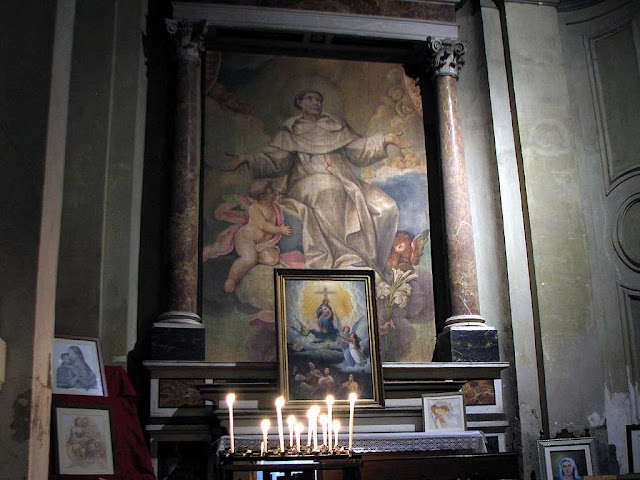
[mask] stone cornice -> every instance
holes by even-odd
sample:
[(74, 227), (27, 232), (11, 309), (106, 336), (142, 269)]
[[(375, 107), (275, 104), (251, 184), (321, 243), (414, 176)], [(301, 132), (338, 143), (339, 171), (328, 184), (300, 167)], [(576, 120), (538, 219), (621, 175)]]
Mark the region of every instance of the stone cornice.
[(314, 11), (221, 4), (208, 4), (180, 2), (173, 2), (173, 16), (178, 19), (193, 20), (204, 20), (210, 27), (217, 27), (314, 32), (383, 38), (414, 40), (423, 40), (428, 36), (447, 38), (458, 38), (458, 25), (416, 19)]

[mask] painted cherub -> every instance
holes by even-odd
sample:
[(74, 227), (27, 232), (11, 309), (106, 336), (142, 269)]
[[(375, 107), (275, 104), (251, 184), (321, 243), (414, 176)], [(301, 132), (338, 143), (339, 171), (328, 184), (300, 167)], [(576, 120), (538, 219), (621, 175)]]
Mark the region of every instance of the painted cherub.
[(272, 266), (278, 263), (281, 251), (277, 245), (282, 235), (290, 235), (292, 231), (291, 227), (284, 224), (284, 218), (281, 207), (275, 202), (277, 195), (269, 180), (262, 179), (252, 182), (249, 191), (249, 198), (245, 203), (249, 205), (246, 212), (239, 211), (229, 208), (229, 204), (222, 204), (215, 213), (218, 218), (237, 223), (221, 233), (214, 244), (206, 246), (203, 250), (203, 260), (216, 257), (230, 253), (234, 248), (239, 257), (233, 262), (224, 285), (225, 292), (230, 293), (234, 291), (238, 282), (250, 269), (258, 263)]
[(424, 247), (428, 240), (429, 231), (427, 229), (415, 237), (411, 233), (401, 230), (396, 233), (393, 243), (391, 251), (388, 256), (386, 264), (389, 267), (399, 269), (405, 271), (414, 269), (414, 265), (418, 264), (424, 252)]

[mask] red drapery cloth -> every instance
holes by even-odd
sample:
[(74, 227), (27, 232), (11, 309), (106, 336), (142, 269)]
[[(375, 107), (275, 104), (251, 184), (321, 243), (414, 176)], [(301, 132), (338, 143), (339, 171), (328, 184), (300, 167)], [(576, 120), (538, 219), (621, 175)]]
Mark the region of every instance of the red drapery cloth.
[[(54, 405), (74, 406), (90, 408), (97, 405), (110, 407), (112, 423), (113, 452), (115, 467), (115, 475), (55, 475), (55, 458), (57, 454), (55, 439), (52, 443), (50, 459), (51, 471), (50, 480), (94, 480), (101, 478), (108, 480), (156, 480), (151, 459), (137, 414), (135, 399), (136, 393), (123, 368), (106, 366), (105, 369), (108, 397), (103, 397), (68, 395), (54, 395)], [(55, 422), (54, 414), (51, 422)]]

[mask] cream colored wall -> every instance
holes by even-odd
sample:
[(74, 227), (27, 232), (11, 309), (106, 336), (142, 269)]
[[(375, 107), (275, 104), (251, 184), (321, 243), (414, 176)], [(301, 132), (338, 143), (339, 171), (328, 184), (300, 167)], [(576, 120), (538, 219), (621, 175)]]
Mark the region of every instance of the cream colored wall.
[[(637, 113), (640, 96), (640, 39), (638, 27), (640, 20), (640, 3), (609, 0), (585, 9), (563, 12), (559, 16), (562, 44), (570, 89), (569, 96), (573, 121), (585, 219), (594, 298), (592, 310), (596, 325), (593, 334), (602, 353), (603, 375), (601, 387), (603, 410), (585, 413), (593, 431), (606, 431), (603, 441), (612, 452), (600, 463), (618, 464), (623, 472), (627, 471), (626, 425), (640, 422), (638, 396), (640, 355), (638, 355), (640, 322), (636, 308), (640, 303), (640, 269), (635, 268), (618, 253), (615, 245), (637, 256), (640, 242), (633, 232), (617, 229), (618, 220), (638, 225), (637, 219), (620, 217), (621, 209), (625, 204), (640, 205), (640, 160), (636, 143), (640, 140), (640, 123)], [(603, 96), (613, 92), (617, 95), (603, 102)]]
[(61, 0), (43, 5), (36, 11), (24, 9), (23, 2), (5, 2), (1, 29), (5, 35), (0, 52), (3, 64), (12, 66), (5, 70), (0, 88), (1, 147), (0, 204), (0, 266), (0, 334), (7, 343), (6, 381), (0, 395), (0, 479), (12, 480), (20, 478), (39, 479), (48, 477), (50, 427), (49, 418), (51, 395), (51, 359), (54, 318), (55, 289), (62, 194), (69, 71), (75, 0)]

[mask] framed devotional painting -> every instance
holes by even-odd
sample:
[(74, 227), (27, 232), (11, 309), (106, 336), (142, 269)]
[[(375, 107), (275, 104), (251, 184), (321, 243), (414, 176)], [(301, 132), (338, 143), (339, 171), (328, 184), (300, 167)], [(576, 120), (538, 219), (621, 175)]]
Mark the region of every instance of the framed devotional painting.
[(91, 337), (69, 336), (58, 335), (54, 338), (53, 355), (53, 394), (97, 396), (108, 396), (106, 381), (99, 339)]
[(234, 362), (275, 362), (277, 357), (276, 317), (273, 277), (276, 268), (334, 270), (367, 268), (377, 273), (377, 298), (373, 298), (380, 327), (380, 357), (385, 362), (431, 362), (436, 340), (431, 253), (427, 159), (422, 101), (419, 89), (400, 64), (207, 50), (205, 68), (203, 128), (202, 317), (207, 331), (206, 359)]
[(305, 405), (323, 400), (329, 395), (333, 395), (336, 400), (335, 408), (348, 407), (350, 393), (358, 395), (358, 405), (374, 407), (383, 405), (383, 393), (378, 341), (378, 326), (375, 311), (374, 271), (370, 270), (316, 270), (276, 269), (275, 274), (275, 283), (277, 315), (278, 352), (280, 372), (280, 389), (284, 394), (288, 405)]
[(113, 475), (115, 471), (111, 413), (108, 406), (96, 406), (86, 407), (54, 405), (53, 411), (54, 437), (57, 472), (62, 475)]
[(573, 475), (573, 478), (581, 478), (585, 476), (599, 475), (598, 466), (594, 440), (592, 437), (581, 437), (583, 438), (539, 440), (538, 445), (541, 476), (542, 480), (558, 480)]

